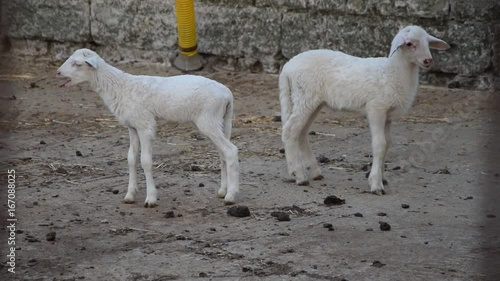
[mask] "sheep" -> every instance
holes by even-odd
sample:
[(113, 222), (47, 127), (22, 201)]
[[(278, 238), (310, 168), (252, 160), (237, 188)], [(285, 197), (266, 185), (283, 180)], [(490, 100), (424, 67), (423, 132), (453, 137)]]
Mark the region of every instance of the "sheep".
[(134, 203), (137, 190), (136, 162), (140, 146), (141, 154), (141, 163), (146, 178), (147, 194), (144, 206), (148, 208), (157, 206), (157, 192), (152, 173), (152, 142), (155, 135), (157, 118), (161, 118), (171, 122), (180, 123), (192, 122), (198, 130), (212, 141), (219, 152), (221, 169), (221, 186), (217, 193), (217, 197), (223, 198), (226, 204), (234, 203), (235, 197), (239, 190), (239, 175), (238, 148), (230, 140), (232, 126), (233, 104), (233, 96), (231, 91), (225, 86), (213, 80), (204, 77), (193, 75), (183, 75), (167, 77), (132, 75), (122, 71), (108, 64), (94, 51), (87, 49), (78, 49), (58, 68), (56, 76), (62, 80), (60, 87), (68, 87), (89, 81), (91, 89), (99, 94), (107, 107), (116, 117), (121, 124), (127, 127), (130, 135), (130, 147), (128, 153), (129, 181), (127, 193), (123, 201), (125, 203)]
[(339, 51), (325, 50), (311, 50), (298, 54), (285, 64), (279, 77), (279, 95), (282, 118), (282, 140), (284, 144), (288, 170), (291, 176), (295, 176), (296, 185), (309, 185), (309, 179), (320, 180), (324, 178), (311, 149), (307, 135), (310, 126), (324, 105), (334, 110), (356, 111), (365, 114), (369, 122), (372, 139), (373, 161), (371, 170), (368, 180), (371, 192), (380, 195), (384, 194), (383, 173), (386, 154), (390, 144), (390, 128), (393, 120), (407, 113), (411, 107), (417, 93), (419, 74), (419, 68), (428, 69), (432, 66), (432, 58), (429, 48), (444, 50), (450, 48), (446, 42), (430, 35), (419, 26), (407, 26), (399, 31), (393, 39), (388, 57), (362, 58), (348, 55)]

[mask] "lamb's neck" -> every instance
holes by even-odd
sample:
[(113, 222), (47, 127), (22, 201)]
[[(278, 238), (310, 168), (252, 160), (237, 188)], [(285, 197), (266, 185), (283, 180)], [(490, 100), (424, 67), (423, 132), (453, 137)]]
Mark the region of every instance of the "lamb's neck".
[(92, 89), (98, 93), (108, 108), (112, 113), (118, 117), (122, 114), (123, 107), (120, 105), (124, 104), (121, 101), (123, 97), (124, 93), (127, 93), (123, 89), (124, 85), (126, 85), (129, 74), (126, 73), (114, 67), (103, 62), (99, 64), (97, 68), (94, 72), (93, 76), (91, 80), (91, 85)]
[(125, 72), (105, 63), (100, 63), (95, 71), (91, 80), (91, 85), (92, 89), (98, 93), (105, 100), (109, 98), (116, 98), (117, 90), (122, 86), (123, 86), (127, 75)]
[(419, 82), (419, 71), (418, 66), (414, 63), (408, 62), (401, 54), (401, 52), (395, 52), (389, 59), (389, 69), (392, 71), (391, 76), (393, 77), (395, 90), (399, 98), (399, 102), (403, 110), (408, 110), (412, 103), (417, 93), (418, 86)]

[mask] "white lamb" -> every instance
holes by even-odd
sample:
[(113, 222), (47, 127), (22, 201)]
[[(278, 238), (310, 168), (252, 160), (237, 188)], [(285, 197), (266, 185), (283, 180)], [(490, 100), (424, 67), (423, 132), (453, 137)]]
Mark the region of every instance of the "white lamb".
[(225, 203), (229, 204), (233, 203), (239, 190), (239, 177), (238, 148), (230, 142), (232, 125), (233, 103), (233, 97), (231, 91), (225, 86), (215, 81), (200, 76), (184, 75), (169, 77), (139, 76), (128, 74), (108, 64), (94, 51), (87, 49), (79, 49), (64, 62), (57, 72), (57, 76), (64, 80), (60, 87), (67, 87), (79, 84), (83, 82), (90, 82), (91, 88), (99, 94), (110, 111), (116, 116), (120, 123), (128, 127), (130, 135), (130, 148), (128, 154), (129, 178), (128, 190), (124, 199), (124, 203), (134, 203), (137, 190), (136, 162), (139, 151), (139, 144), (141, 149), (141, 163), (146, 177), (147, 193), (144, 207), (153, 207), (157, 205), (157, 193), (152, 174), (152, 141), (155, 135), (156, 123), (156, 117), (179, 123), (191, 122), (214, 143), (221, 157), (221, 186), (216, 196), (225, 199)]
[(429, 48), (444, 50), (450, 48), (447, 43), (430, 35), (423, 29), (417, 26), (407, 26), (398, 32), (392, 42), (389, 57), (371, 58), (361, 58), (348, 55), (338, 51), (326, 50), (312, 50), (297, 55), (285, 64), (279, 78), (279, 85), (283, 127), (282, 134), (289, 173), (295, 176), (297, 185), (309, 185), (309, 176), (316, 180), (324, 179), (311, 149), (307, 135), (310, 126), (324, 104), (335, 110), (361, 111), (366, 114), (369, 121), (372, 138), (373, 159), (372, 168), (368, 179), (372, 193), (380, 195), (384, 193), (383, 179), (384, 161), (390, 142), (390, 128), (392, 120), (408, 112), (416, 96), (419, 82), (419, 66), (428, 70), (432, 64), (432, 58)]

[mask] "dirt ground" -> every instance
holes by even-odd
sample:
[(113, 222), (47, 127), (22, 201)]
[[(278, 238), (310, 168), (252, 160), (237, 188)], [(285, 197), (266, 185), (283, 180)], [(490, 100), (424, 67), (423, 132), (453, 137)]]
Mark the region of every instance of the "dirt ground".
[[(228, 85), (235, 95), (235, 114), (233, 140), (240, 150), (241, 188), (237, 204), (249, 207), (252, 216), (241, 218), (227, 216), (228, 206), (215, 196), (220, 180), (217, 154), (212, 144), (189, 125), (160, 124), (154, 146), (154, 175), (159, 191), (159, 206), (151, 209), (144, 208), (145, 182), (142, 171), (138, 168), (140, 190), (137, 204), (126, 205), (121, 202), (126, 192), (128, 177), (126, 158), (129, 144), (127, 129), (119, 125), (106, 109), (99, 97), (85, 85), (61, 90), (53, 76), (58, 65), (41, 60), (28, 59), (13, 63), (1, 80), (13, 83), (12, 92), (2, 100), (18, 116), (13, 120), (4, 120), (2, 125), (14, 124), (9, 136), (1, 140), (2, 149), (8, 156), (1, 164), (15, 170), (18, 177), (16, 195), (17, 230), (16, 274), (7, 273), (7, 264), (2, 261), (2, 280), (123, 280), (131, 281), (190, 280), (451, 280), (490, 280), (482, 263), (493, 250), (488, 242), (495, 243), (499, 240), (490, 223), (500, 219), (498, 204), (488, 198), (488, 182), (498, 185), (500, 169), (482, 162), (491, 149), (499, 147), (487, 137), (494, 133), (487, 93), (423, 87), (411, 113), (393, 125), (393, 142), (388, 155), (386, 173), (388, 194), (380, 196), (370, 194), (366, 177), (371, 151), (369, 130), (365, 118), (352, 114), (340, 114), (324, 109), (311, 129), (316, 133), (309, 136), (316, 156), (323, 155), (321, 166), (325, 179), (304, 187), (289, 182), (280, 136), (281, 123), (273, 119), (279, 110), (277, 75), (229, 72), (213, 67), (198, 73)], [(117, 65), (132, 74), (175, 75), (179, 71), (159, 66)], [(323, 201), (330, 194), (346, 200), (344, 205), (326, 206)], [(290, 221), (279, 221), (270, 214), (275, 211), (284, 211), (290, 215)], [(390, 223), (391, 231), (380, 231), (380, 221)], [(49, 232), (56, 232), (55, 241), (46, 241)], [(167, 218), (165, 214), (172, 210), (175, 216)], [(332, 232), (323, 225), (332, 224)], [(8, 259), (3, 251), (1, 261)]]

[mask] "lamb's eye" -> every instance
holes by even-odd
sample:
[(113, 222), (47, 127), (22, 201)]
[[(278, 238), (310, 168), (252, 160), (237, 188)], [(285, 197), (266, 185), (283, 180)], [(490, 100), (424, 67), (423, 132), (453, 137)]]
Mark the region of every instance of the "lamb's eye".
[(414, 45), (410, 42), (409, 42), (405, 44), (407, 45), (406, 46), (410, 47)]

